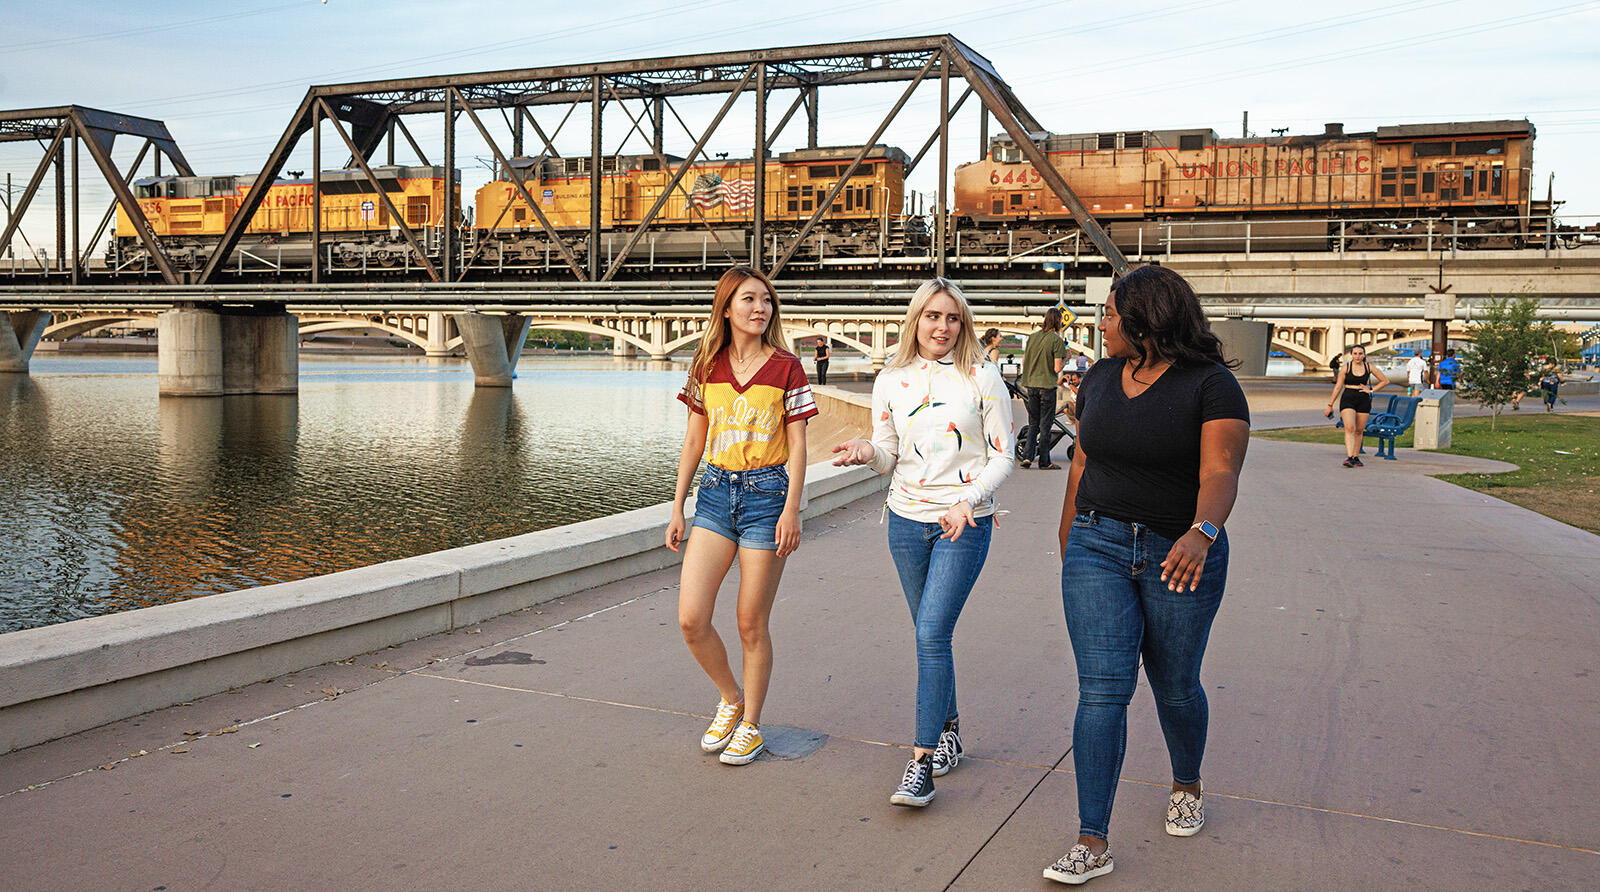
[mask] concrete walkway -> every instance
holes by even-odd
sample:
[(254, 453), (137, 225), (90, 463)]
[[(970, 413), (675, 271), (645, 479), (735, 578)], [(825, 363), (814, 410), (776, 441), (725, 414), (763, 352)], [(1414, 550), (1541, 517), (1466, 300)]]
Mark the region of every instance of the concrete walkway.
[[(1076, 685), (1058, 597), (1055, 533), (1064, 475), (1020, 470), (1001, 492), (1008, 513), (957, 635), (957, 663), (968, 758), (938, 785), (938, 800), (921, 812), (887, 804), (908, 755), (915, 678), (911, 630), (871, 498), (813, 522), (786, 576), (774, 618), (778, 662), (766, 720), (775, 753), (746, 768), (724, 767), (696, 746), (716, 696), (683, 647), (675, 624), (675, 571), (652, 573), (453, 633), (265, 682), (0, 757), (0, 887), (10, 890), (152, 889), (1045, 889), (1039, 871), (1066, 850), (1076, 831), (1070, 735)], [(1189, 840), (1161, 832), (1168, 768), (1149, 693), (1135, 697), (1112, 837), (1118, 868), (1094, 889), (1593, 889), (1600, 885), (1600, 587), (1600, 538), (1422, 474), (1493, 466), (1473, 459), (1413, 455), (1350, 472), (1337, 466), (1339, 447), (1255, 440), (1232, 523), (1233, 569), (1203, 675), (1212, 701), (1206, 830)], [(732, 631), (731, 584), (719, 626)]]

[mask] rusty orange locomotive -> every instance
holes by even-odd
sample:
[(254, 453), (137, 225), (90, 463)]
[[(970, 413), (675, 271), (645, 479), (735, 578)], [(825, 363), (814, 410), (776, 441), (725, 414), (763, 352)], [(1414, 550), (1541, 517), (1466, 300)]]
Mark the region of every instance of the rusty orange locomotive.
[[(1535, 130), (1527, 120), (1387, 126), (1351, 134), (1335, 123), (1317, 135), (1224, 139), (1210, 129), (1043, 135), (1036, 142), (1085, 205), (1123, 248), (1160, 249), (1170, 237), (1177, 251), (1233, 249), (1248, 229), (1262, 250), (1321, 250), (1338, 238), (1352, 251), (1411, 243), (1423, 228), (1441, 239), (1457, 237), (1465, 247), (1518, 247), (1542, 222), (1546, 208), (1531, 200), (1530, 171)], [(1008, 137), (992, 139), (986, 159), (956, 168), (954, 212), (963, 252), (1012, 253), (1045, 244), (1074, 228), (1069, 213)]]

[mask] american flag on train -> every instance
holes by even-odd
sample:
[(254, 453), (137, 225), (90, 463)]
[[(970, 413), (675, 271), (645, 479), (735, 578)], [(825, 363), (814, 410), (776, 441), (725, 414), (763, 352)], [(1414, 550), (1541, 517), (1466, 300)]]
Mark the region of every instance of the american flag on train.
[(754, 202), (754, 186), (751, 180), (725, 180), (716, 174), (705, 173), (697, 175), (690, 194), (690, 202), (699, 210), (704, 211), (721, 205), (730, 211), (743, 212), (751, 210)]

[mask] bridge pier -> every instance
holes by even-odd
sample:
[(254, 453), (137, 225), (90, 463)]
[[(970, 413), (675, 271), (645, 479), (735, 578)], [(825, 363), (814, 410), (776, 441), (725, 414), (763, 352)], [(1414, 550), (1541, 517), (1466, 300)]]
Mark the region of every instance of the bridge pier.
[(13, 373), (28, 374), (31, 357), (52, 317), (50, 312), (38, 311), (0, 312), (0, 373)]
[(161, 313), (158, 319), (158, 391), (161, 396), (212, 396), (242, 394), (296, 394), (298, 389), (298, 327), (296, 318), (275, 305), (265, 307), (224, 309), (180, 308)]
[[(873, 322), (870, 327), (872, 338), (870, 360), (872, 373), (878, 373), (885, 367), (887, 357), (886, 348), (887, 326), (884, 322)], [(903, 332), (901, 337), (908, 336)]]
[(429, 312), (427, 316), (427, 339), (425, 349), (425, 357), (444, 357), (451, 355), (451, 349), (447, 346), (450, 339), (448, 315), (442, 312)]
[(453, 318), (462, 337), (467, 356), (475, 374), (475, 385), (481, 387), (510, 387), (515, 376), (515, 369), (523, 349), (532, 320), (528, 315), (516, 314), (499, 316), (476, 313), (456, 313)]
[(619, 337), (612, 339), (612, 356), (620, 358), (629, 358), (632, 354), (632, 348), (626, 341)]

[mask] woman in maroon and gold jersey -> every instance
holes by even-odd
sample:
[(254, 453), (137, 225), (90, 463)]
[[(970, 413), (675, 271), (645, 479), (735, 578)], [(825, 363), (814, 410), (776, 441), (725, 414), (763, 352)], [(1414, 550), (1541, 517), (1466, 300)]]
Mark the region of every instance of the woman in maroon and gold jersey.
[[(700, 744), (705, 752), (721, 751), (720, 761), (739, 766), (754, 760), (764, 748), (759, 722), (772, 667), (769, 616), (786, 558), (800, 543), (799, 511), (806, 463), (805, 421), (818, 412), (799, 358), (785, 349), (777, 297), (768, 278), (755, 269), (735, 266), (719, 279), (708, 327), (695, 354), (684, 391), (678, 397), (690, 408), (689, 422), (681, 453), (672, 517), (666, 532), (666, 546), (677, 552), (685, 534), (684, 500), (703, 454), (707, 466), (696, 495), (695, 532), (684, 547), (679, 606), (680, 627), (690, 650), (722, 695), (714, 717)], [(744, 668), (743, 689), (732, 672), (723, 641), (711, 624), (716, 594), (735, 556), (741, 565), (737, 612)]]

